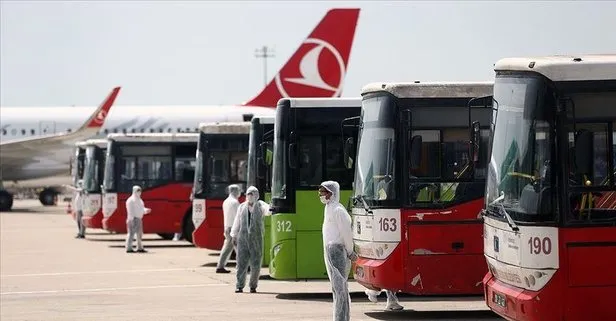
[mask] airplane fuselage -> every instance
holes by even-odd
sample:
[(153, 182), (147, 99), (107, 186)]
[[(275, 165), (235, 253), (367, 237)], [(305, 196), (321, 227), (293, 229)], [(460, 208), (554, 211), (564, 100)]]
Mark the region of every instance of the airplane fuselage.
[[(254, 116), (275, 116), (275, 109), (263, 107), (226, 106), (125, 106), (118, 105), (113, 108), (107, 118), (104, 125), (92, 138), (106, 137), (110, 133), (141, 133), (162, 132), (167, 133), (190, 132), (198, 132), (198, 123), (207, 122), (248, 121)], [(58, 133), (75, 131), (97, 107), (0, 107), (0, 141), (4, 143)], [(9, 181), (31, 179), (52, 176), (67, 173), (69, 169), (68, 165), (74, 149), (74, 142), (66, 142), (62, 148), (55, 148), (47, 153), (42, 157), (37, 157), (34, 162), (26, 165), (12, 164), (5, 159), (2, 163), (2, 180)]]

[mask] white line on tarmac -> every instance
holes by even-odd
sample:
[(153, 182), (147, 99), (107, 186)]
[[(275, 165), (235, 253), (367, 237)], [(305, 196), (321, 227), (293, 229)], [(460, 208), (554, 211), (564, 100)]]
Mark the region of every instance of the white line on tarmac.
[(177, 285), (164, 285), (152, 286), (130, 287), (101, 288), (85, 289), (75, 289), (53, 290), (29, 291), (8, 292), (4, 292), (0, 293), (0, 295), (10, 295), (33, 294), (55, 294), (59, 293), (82, 292), (97, 292), (116, 291), (127, 290), (150, 289), (177, 288), (185, 288), (204, 287), (225, 286), (229, 286), (228, 284), (220, 283), (211, 283), (209, 284), (199, 284)]
[(46, 273), (24, 274), (0, 275), (1, 278), (20, 277), (27, 277), (50, 276), (77, 275), (96, 274), (103, 274), (126, 273), (132, 273), (155, 272), (183, 271), (199, 270), (204, 268), (196, 268), (180, 268), (158, 269), (152, 269), (130, 270), (120, 270), (98, 271), (93, 271), (71, 272), (64, 272)]

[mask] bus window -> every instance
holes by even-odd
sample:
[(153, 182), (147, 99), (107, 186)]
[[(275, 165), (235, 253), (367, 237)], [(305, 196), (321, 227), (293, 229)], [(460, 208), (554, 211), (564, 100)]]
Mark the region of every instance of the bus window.
[[(615, 167), (614, 152), (614, 145), (609, 145), (609, 130), (615, 123), (603, 122), (585, 123), (577, 122), (574, 130), (573, 125), (568, 126), (568, 136), (570, 156), (569, 163), (569, 178), (570, 190), (569, 197), (571, 214), (568, 218), (573, 221), (612, 219), (616, 218), (616, 195), (613, 178), (616, 173), (616, 168), (610, 168), (610, 162)], [(590, 135), (591, 147), (591, 163), (588, 169), (578, 168), (575, 159), (576, 144), (584, 144), (584, 139), (577, 140), (586, 135)], [(613, 129), (610, 135), (614, 136)]]
[(325, 136), (325, 149), (326, 161), (325, 176), (327, 180), (332, 180), (337, 181), (340, 185), (341, 189), (348, 189), (352, 188), (353, 172), (345, 168), (343, 161), (343, 150), (342, 152), (343, 145), (341, 137), (331, 136)]
[(138, 165), (137, 180), (142, 181), (144, 186), (142, 188), (152, 187), (158, 185), (171, 179), (171, 156), (145, 156), (143, 157), (138, 157)]
[(225, 188), (227, 187), (229, 180), (229, 167), (230, 160), (229, 153), (225, 152), (211, 152), (210, 157), (208, 161), (208, 170), (210, 178), (210, 195), (224, 195)]
[(231, 153), (230, 166), (230, 182), (245, 182), (247, 179), (247, 167), (248, 163), (247, 161), (247, 157), (245, 153)]
[(299, 169), (299, 187), (314, 187), (319, 185), (322, 181), (322, 163), (323, 159), (322, 154), (321, 136), (305, 136), (299, 138), (299, 163), (298, 161)]
[(191, 157), (176, 157), (175, 162), (175, 180), (179, 182), (193, 182), (194, 175), (195, 169), (195, 156)]

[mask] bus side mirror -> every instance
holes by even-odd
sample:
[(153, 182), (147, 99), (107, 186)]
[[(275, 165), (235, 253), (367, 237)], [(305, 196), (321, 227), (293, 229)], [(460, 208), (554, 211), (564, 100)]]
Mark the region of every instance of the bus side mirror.
[(291, 169), (296, 169), (297, 167), (297, 144), (295, 143), (290, 143), (288, 147), (288, 164)]
[(420, 165), (422, 156), (422, 138), (420, 135), (416, 135), (411, 138), (411, 139), (409, 143), (410, 147), (410, 156), (409, 154), (410, 165), (411, 169), (418, 169)]
[(593, 159), (592, 155), (593, 149), (593, 135), (591, 131), (582, 130), (577, 136), (575, 140), (575, 173), (577, 174), (591, 176), (593, 165)]
[(344, 159), (344, 165), (346, 169), (352, 169), (354, 164), (354, 158), (355, 154), (353, 150), (354, 145), (354, 141), (353, 137), (350, 137), (345, 140), (343, 149)]

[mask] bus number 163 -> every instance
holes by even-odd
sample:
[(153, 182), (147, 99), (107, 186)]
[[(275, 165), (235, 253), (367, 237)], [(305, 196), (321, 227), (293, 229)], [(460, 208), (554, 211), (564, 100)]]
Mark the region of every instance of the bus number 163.
[(388, 231), (395, 232), (397, 229), (397, 220), (394, 218), (380, 218), (378, 222), (380, 231), (381, 231), (390, 232)]

